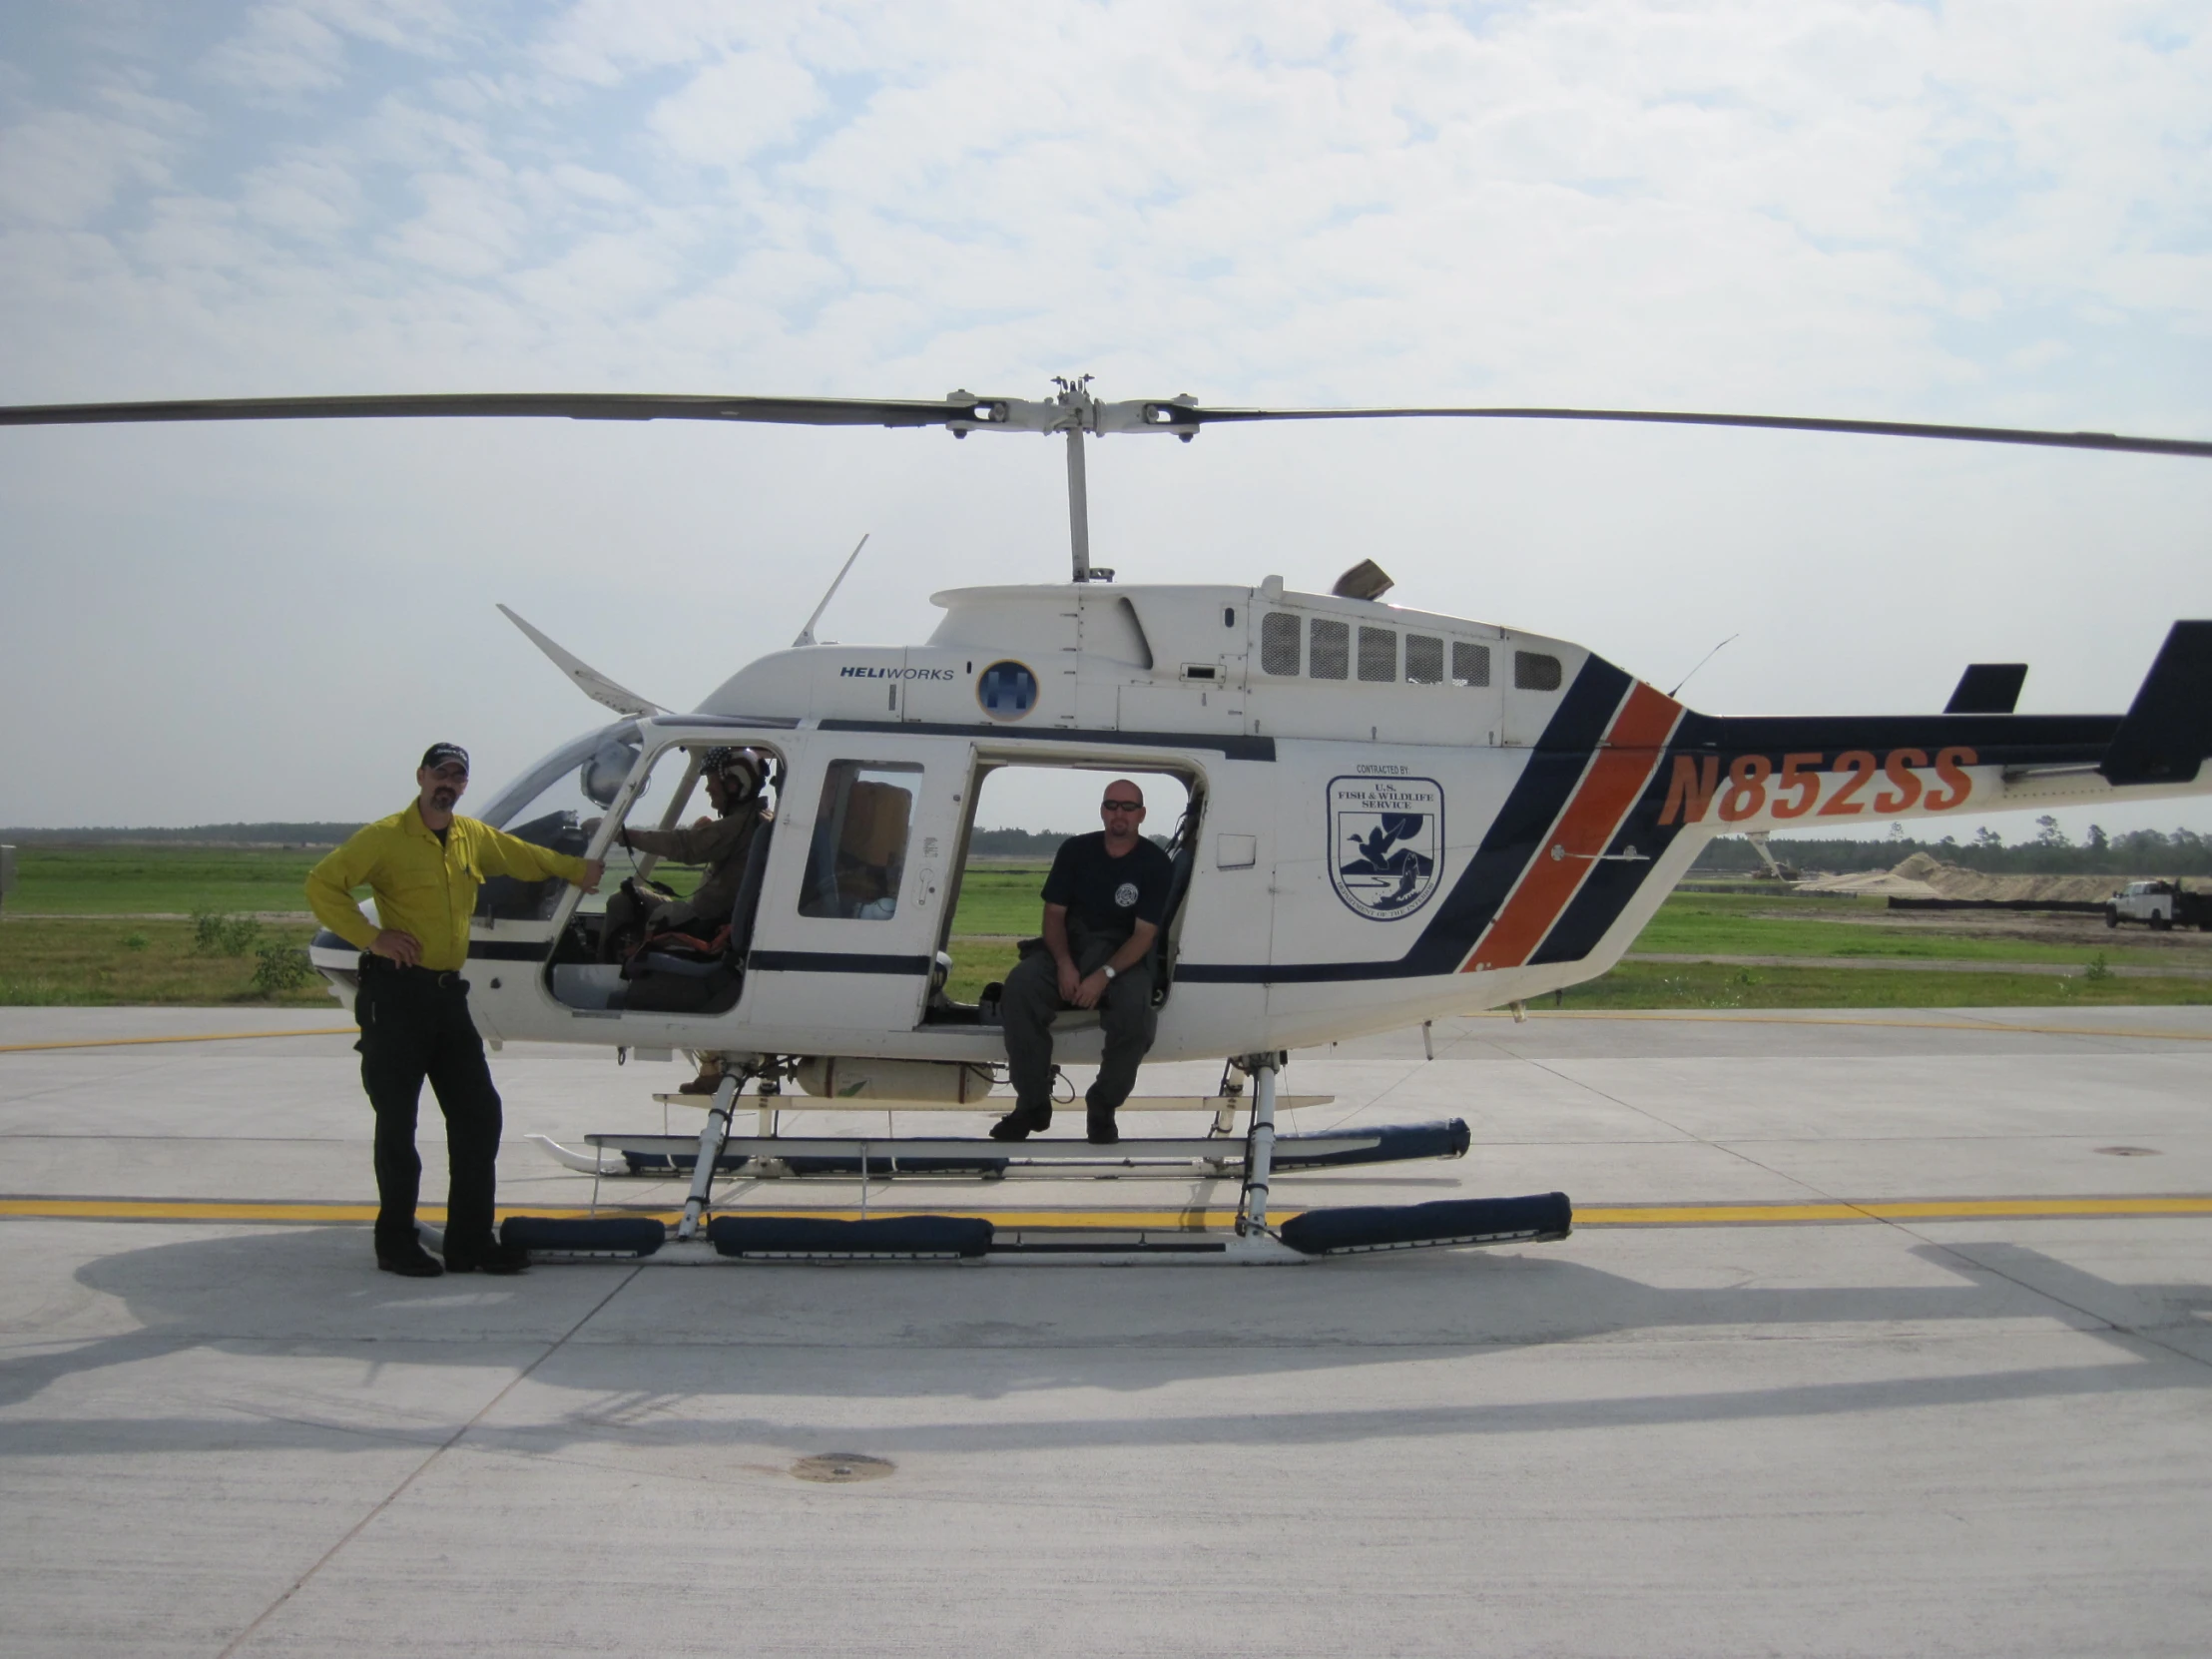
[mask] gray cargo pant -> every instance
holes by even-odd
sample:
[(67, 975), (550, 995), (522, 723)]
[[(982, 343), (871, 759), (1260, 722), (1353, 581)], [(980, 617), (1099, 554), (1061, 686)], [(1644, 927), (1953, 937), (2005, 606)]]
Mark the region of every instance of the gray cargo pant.
[[(1001, 1005), (1003, 1033), (1018, 1110), (1050, 1106), (1054, 1043), (1050, 1028), (1058, 1012), (1071, 1006), (1059, 996), (1055, 958), (1041, 944), (1027, 951), (1005, 979)], [(1133, 1089), (1139, 1066), (1155, 1037), (1152, 956), (1148, 956), (1109, 983), (1099, 1006), (1104, 1041), (1100, 1070), (1086, 1097), (1089, 1110), (1104, 1114), (1118, 1109)], [(1103, 965), (1121, 947), (1122, 938), (1094, 935), (1069, 919), (1070, 952), (1083, 976)]]

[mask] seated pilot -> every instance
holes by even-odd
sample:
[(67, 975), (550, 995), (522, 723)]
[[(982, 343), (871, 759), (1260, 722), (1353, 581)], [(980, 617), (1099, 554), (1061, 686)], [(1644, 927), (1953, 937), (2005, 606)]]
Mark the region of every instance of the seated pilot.
[(1104, 1041), (1100, 1070), (1086, 1097), (1088, 1140), (1099, 1145), (1119, 1141), (1115, 1115), (1133, 1088), (1139, 1066), (1154, 1037), (1152, 948), (1165, 917), (1174, 866), (1166, 853), (1139, 833), (1146, 814), (1141, 790), (1131, 781), (1117, 780), (1106, 788), (1101, 810), (1104, 830), (1072, 837), (1059, 848), (1043, 889), (1043, 937), (1024, 946), (1022, 958), (1005, 980), (1000, 1011), (1016, 1108), (989, 1130), (993, 1139), (1018, 1140), (1050, 1126), (1053, 1071), (1051, 1025), (1060, 1009), (1099, 1007)]
[[(657, 896), (629, 880), (608, 900), (601, 952), (605, 960), (629, 953), (641, 939), (666, 932), (690, 932), (709, 941), (730, 922), (755, 833), (774, 815), (761, 801), (771, 768), (768, 758), (751, 748), (717, 747), (705, 755), (702, 776), (717, 818), (703, 818), (691, 827), (662, 830), (624, 827), (616, 841), (627, 849), (706, 869), (702, 882), (688, 898)], [(720, 1075), (719, 1061), (708, 1057), (699, 1078), (681, 1087), (685, 1093), (711, 1093)]]

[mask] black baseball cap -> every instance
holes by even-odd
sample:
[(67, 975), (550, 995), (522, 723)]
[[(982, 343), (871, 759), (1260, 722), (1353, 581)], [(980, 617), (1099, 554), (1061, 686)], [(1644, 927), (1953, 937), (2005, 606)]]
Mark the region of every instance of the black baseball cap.
[(436, 743), (426, 750), (422, 758), (421, 767), (426, 770), (431, 770), (456, 761), (465, 772), (469, 771), (470, 763), (466, 750), (457, 745), (449, 743)]

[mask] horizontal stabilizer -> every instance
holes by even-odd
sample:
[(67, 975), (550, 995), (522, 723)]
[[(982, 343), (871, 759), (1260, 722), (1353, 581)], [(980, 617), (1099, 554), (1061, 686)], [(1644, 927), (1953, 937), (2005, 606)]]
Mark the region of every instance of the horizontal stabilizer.
[(2204, 758), (2212, 751), (2212, 621), (2176, 621), (2098, 768), (2112, 785), (2183, 784), (2194, 781)]
[(2008, 715), (2014, 712), (2027, 672), (2027, 664), (1971, 664), (1964, 671), (1943, 713), (1947, 714)]
[[(1277, 1170), (1308, 1169), (1367, 1163), (1464, 1157), (1471, 1143), (1471, 1133), (1464, 1120), (1455, 1119), (1438, 1123), (1384, 1127), (1374, 1131), (1375, 1143), (1369, 1146), (1301, 1155), (1300, 1142), (1309, 1138), (1291, 1133), (1276, 1137), (1272, 1166)], [(1343, 1137), (1332, 1135), (1326, 1139), (1339, 1140)]]
[(1306, 1255), (1331, 1255), (1441, 1246), (1464, 1246), (1551, 1241), (1566, 1238), (1571, 1230), (1571, 1203), (1565, 1194), (1556, 1192), (1515, 1198), (1443, 1201), (1407, 1206), (1351, 1207), (1310, 1210), (1285, 1222), (1279, 1231), (1283, 1243)]
[(619, 713), (639, 717), (653, 716), (667, 711), (616, 683), (574, 656), (502, 603), (497, 608), (591, 699)]
[(500, 1241), (505, 1245), (545, 1254), (642, 1258), (655, 1254), (666, 1240), (666, 1230), (660, 1221), (647, 1217), (560, 1218), (519, 1215), (507, 1217), (500, 1226)]
[(793, 1217), (722, 1215), (710, 1222), (708, 1239), (722, 1256), (762, 1259), (921, 1259), (980, 1258), (989, 1249), (993, 1231), (991, 1223), (982, 1219), (923, 1215), (855, 1221)]

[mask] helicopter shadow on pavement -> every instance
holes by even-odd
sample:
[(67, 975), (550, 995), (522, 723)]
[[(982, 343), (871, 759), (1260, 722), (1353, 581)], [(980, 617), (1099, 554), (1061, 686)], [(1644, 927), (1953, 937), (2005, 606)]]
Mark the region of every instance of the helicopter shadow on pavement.
[[(580, 1397), (529, 1425), (477, 1424), (470, 1440), (538, 1451), (601, 1441), (740, 1446), (791, 1437), (793, 1421), (749, 1414), (746, 1403), (824, 1402), (842, 1416), (882, 1408), (869, 1443), (887, 1451), (1099, 1444), (1253, 1444), (1802, 1416), (2178, 1387), (2212, 1382), (2211, 1286), (2127, 1285), (2101, 1279), (2027, 1247), (1991, 1242), (1913, 1248), (1915, 1284), (1764, 1286), (1733, 1242), (1689, 1275), (1723, 1282), (1673, 1289), (1571, 1259), (1571, 1245), (1510, 1253), (1441, 1252), (1371, 1257), (1279, 1270), (890, 1267), (543, 1267), (520, 1279), (391, 1280), (367, 1269), (361, 1229), (269, 1230), (164, 1243), (88, 1261), (74, 1276), (83, 1289), (120, 1300), (140, 1329), (0, 1360), (0, 1406), (19, 1406), (88, 1374), (210, 1349), (267, 1367), (313, 1361), (530, 1373), (532, 1386)], [(1739, 1335), (1746, 1341), (1864, 1329), (1870, 1349), (1894, 1327), (2033, 1322), (2099, 1339), (2117, 1351), (2110, 1362), (1943, 1374), (1803, 1382), (1786, 1368), (1753, 1365), (1744, 1375), (1794, 1378), (1771, 1385), (1709, 1388), (1710, 1368), (1639, 1360), (1682, 1373), (1683, 1390), (1386, 1404), (1393, 1390), (1325, 1375), (1430, 1360), (1499, 1358), (1568, 1344), (1625, 1354), (1620, 1339)], [(293, 1417), (0, 1416), (0, 1455), (230, 1447), (344, 1449), (403, 1440), (440, 1444), (475, 1405), (455, 1418), (373, 1428)], [(1240, 1384), (1278, 1398), (1290, 1396), (1329, 1408), (1181, 1413), (1146, 1395), (1186, 1382)], [(1133, 1400), (1129, 1412), (1030, 1421), (1021, 1401), (1074, 1388)], [(1530, 1391), (1489, 1370), (1479, 1394)], [(907, 1421), (916, 1402), (943, 1401), (935, 1423)], [(976, 1419), (974, 1405), (1018, 1407)]]

